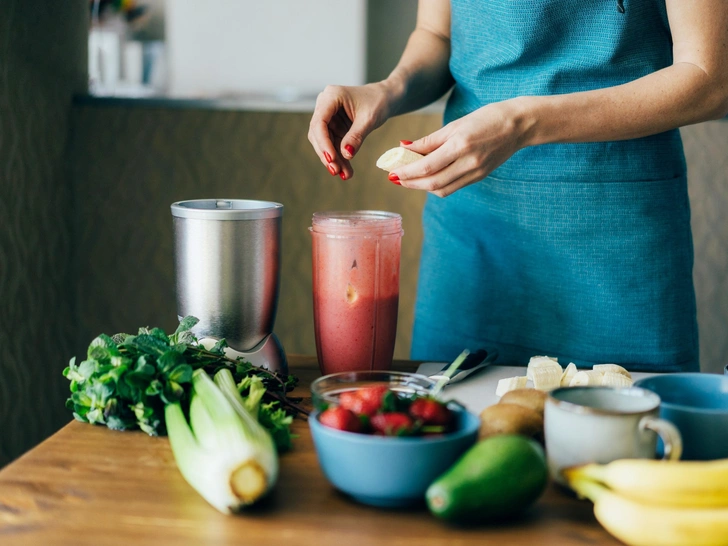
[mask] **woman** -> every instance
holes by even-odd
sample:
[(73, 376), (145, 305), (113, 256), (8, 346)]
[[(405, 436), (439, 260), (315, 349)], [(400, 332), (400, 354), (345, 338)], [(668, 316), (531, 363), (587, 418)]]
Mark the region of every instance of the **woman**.
[(420, 0), (416, 27), (397, 67), (385, 81), (360, 87), (328, 87), (318, 98), (308, 137), (329, 172), (348, 180), (354, 173), (350, 162), (367, 135), (390, 117), (420, 108), (450, 91), (443, 128), (416, 141), (400, 144), (427, 157), (391, 172), (388, 179), (406, 188), (429, 192), (423, 216), (424, 234), (411, 358), (451, 360), (465, 347), (497, 346), (502, 364), (525, 364), (532, 355), (544, 354), (584, 366), (604, 362), (619, 363), (633, 370), (660, 371), (697, 370), (699, 366), (695, 300), (692, 282), (692, 250), (685, 164), (678, 127), (724, 116), (728, 110), (728, 3), (723, 0)]

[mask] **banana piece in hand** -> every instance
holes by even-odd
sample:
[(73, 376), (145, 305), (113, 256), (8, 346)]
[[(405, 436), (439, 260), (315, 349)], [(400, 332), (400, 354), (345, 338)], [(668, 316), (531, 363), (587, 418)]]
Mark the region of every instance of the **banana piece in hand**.
[(414, 162), (424, 157), (425, 156), (402, 147), (397, 147), (387, 151), (377, 160), (376, 165), (379, 168), (389, 172), (397, 168)]

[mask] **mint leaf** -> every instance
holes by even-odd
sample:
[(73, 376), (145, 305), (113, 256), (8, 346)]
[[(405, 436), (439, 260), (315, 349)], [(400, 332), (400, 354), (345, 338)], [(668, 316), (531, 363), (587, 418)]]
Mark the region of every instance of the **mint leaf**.
[(284, 376), (253, 366), (242, 358), (232, 359), (225, 356), (226, 341), (220, 339), (210, 351), (200, 346), (191, 330), (199, 321), (194, 317), (184, 317), (175, 333), (169, 336), (160, 328), (140, 327), (135, 335), (120, 333), (110, 337), (102, 333), (89, 344), (86, 360), (78, 364), (74, 356), (62, 373), (69, 381), (70, 395), (65, 404), (77, 420), (106, 426), (115, 430), (140, 429), (151, 435), (165, 434), (164, 415), (164, 404), (181, 401), (184, 405), (189, 402), (192, 373), (201, 368), (211, 376), (222, 367), (230, 369), (238, 386), (245, 391), (246, 405), (257, 411), (261, 421), (273, 435), (279, 450), (290, 449), (292, 412), (304, 411), (285, 395), (298, 381), (293, 375)]
[(170, 382), (183, 383), (189, 383), (192, 379), (193, 370), (192, 367), (186, 364), (182, 364), (175, 367), (169, 374), (168, 378)]

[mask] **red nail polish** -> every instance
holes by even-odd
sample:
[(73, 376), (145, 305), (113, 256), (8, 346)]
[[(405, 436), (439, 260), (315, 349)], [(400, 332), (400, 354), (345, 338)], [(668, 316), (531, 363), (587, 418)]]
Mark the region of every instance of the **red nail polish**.
[(332, 162), (332, 158), (330, 154), (328, 152), (324, 151), (323, 153), (325, 158), (328, 164)]
[(340, 172), (340, 177), (342, 180), (346, 180), (347, 178), (347, 177), (344, 171)]
[(413, 141), (405, 140), (400, 140), (400, 144), (405, 146), (410, 145), (414, 142)]
[(327, 167), (331, 175), (336, 175), (336, 171), (334, 166), (332, 165), (334, 164), (329, 163)]
[(344, 147), (347, 152), (352, 156), (355, 154), (355, 150), (353, 146), (348, 144)]
[(395, 184), (400, 185), (401, 185), (399, 177), (395, 174), (394, 173), (390, 173), (388, 177), (389, 180)]

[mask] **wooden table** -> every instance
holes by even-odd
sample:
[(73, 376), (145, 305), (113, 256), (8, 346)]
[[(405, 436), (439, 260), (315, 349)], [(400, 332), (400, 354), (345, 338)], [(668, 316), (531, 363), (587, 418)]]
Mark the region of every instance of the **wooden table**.
[[(454, 546), (474, 544), (523, 545), (618, 545), (595, 521), (590, 503), (578, 501), (551, 487), (523, 519), (506, 524), (469, 528), (455, 528), (433, 518), (424, 507), (405, 510), (381, 510), (357, 504), (333, 489), (320, 471), (306, 422), (296, 419), (294, 450), (282, 457), (279, 481), (269, 500), (240, 516), (224, 516), (212, 508), (183, 480), (176, 467), (166, 438), (152, 438), (140, 432), (118, 432), (74, 421), (0, 472), (0, 545), (127, 545), (134, 546), (246, 544), (341, 545), (395, 544), (417, 546), (443, 544)], [(308, 386), (318, 373), (315, 357), (290, 357), (291, 371), (301, 379), (295, 395), (309, 397)], [(413, 369), (412, 363), (396, 362), (397, 369)]]

